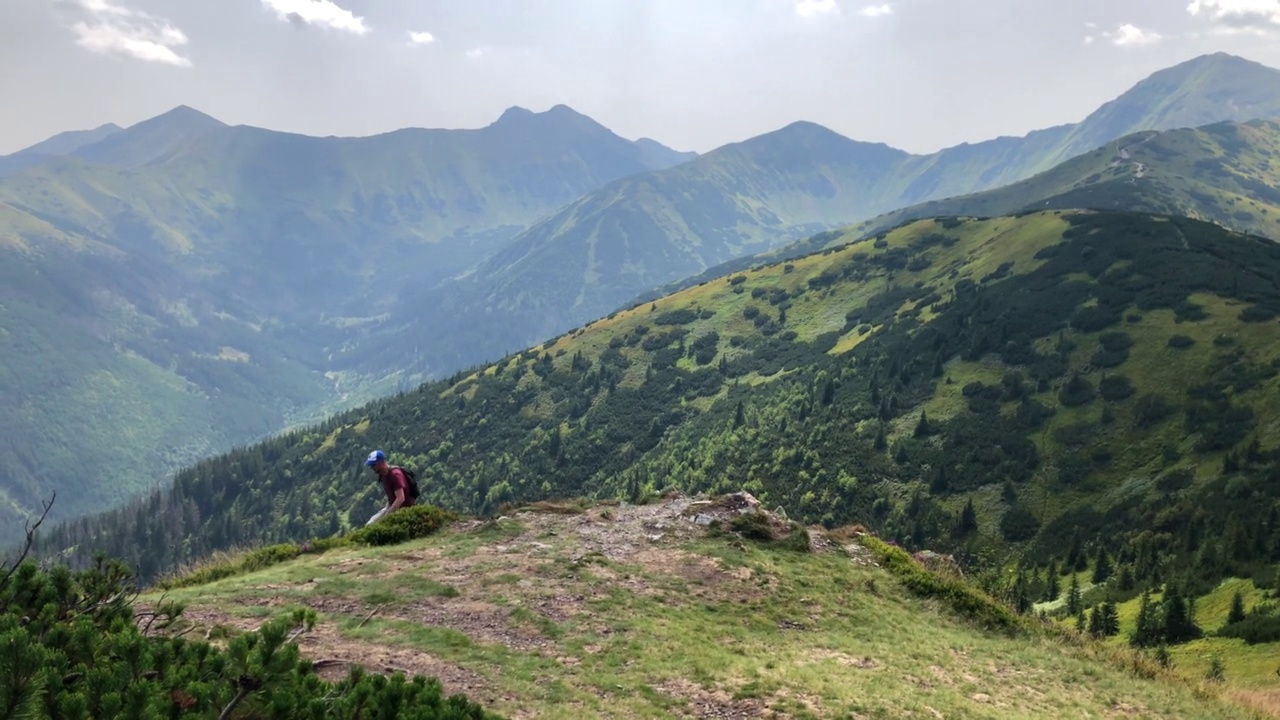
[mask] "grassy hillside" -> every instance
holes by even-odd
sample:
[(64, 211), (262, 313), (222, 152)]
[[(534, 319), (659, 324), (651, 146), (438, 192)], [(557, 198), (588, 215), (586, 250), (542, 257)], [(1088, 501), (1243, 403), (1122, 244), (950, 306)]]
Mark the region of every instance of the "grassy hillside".
[[(1280, 552), (1280, 244), (1198, 221), (1127, 213), (1046, 210), (1009, 218), (926, 220), (795, 260), (723, 278), (611, 316), (494, 364), (331, 418), (323, 424), (219, 457), (182, 472), (172, 489), (112, 513), (58, 529), (41, 551), (71, 548), (71, 560), (99, 549), (124, 557), (148, 577), (223, 548), (328, 535), (363, 522), (382, 501), (360, 458), (377, 446), (418, 470), (427, 499), (491, 515), (504, 503), (556, 496), (648, 497), (670, 488), (713, 494), (743, 489), (803, 521), (833, 526), (857, 521), (908, 547), (956, 553), (987, 589), (1015, 599), (1030, 613), (1032, 599), (1062, 600), (1070, 573), (1096, 572), (1102, 585), (1089, 600), (1127, 602), (1144, 590), (1198, 598), (1235, 577), (1274, 597)], [(1264, 603), (1258, 624), (1272, 621)]]
[(658, 718), (663, 717), (1017, 717), (1058, 715), (1229, 718), (1261, 716), (1261, 697), (1232, 696), (1227, 688), (1190, 674), (1160, 670), (1152, 660), (1017, 620), (1001, 629), (991, 623), (1013, 613), (951, 576), (934, 574), (899, 550), (849, 528), (835, 533), (792, 525), (754, 505), (749, 495), (708, 498), (674, 497), (641, 505), (559, 503), (512, 509), (497, 521), (458, 520), (436, 536), (401, 544), (331, 549), (208, 582), (223, 565), (208, 565), (140, 598), (143, 607), (164, 599), (185, 604), (185, 612), (165, 633), (222, 639), (301, 610), (317, 612), (317, 625), (300, 636), (297, 645), (323, 676), (343, 677), (354, 664), (375, 673), (423, 674), (440, 678), (445, 693), (461, 692), (506, 717)]
[(1197, 128), (1131, 134), (1027, 180), (994, 190), (926, 203), (898, 210), (853, 226), (853, 233), (877, 233), (910, 220), (935, 216), (997, 216), (1029, 209), (1060, 208), (1087, 208), (1177, 214), (1213, 222), (1235, 230), (1280, 239), (1280, 122), (1257, 120), (1244, 123), (1219, 123)]
[[(1225, 219), (1247, 231), (1271, 230), (1277, 216), (1259, 217), (1275, 193), (1265, 183), (1274, 176), (1263, 153), (1275, 143), (1274, 126), (1252, 126), (1245, 131), (1266, 137), (1233, 137), (1233, 129), (1222, 125), (1168, 147), (1133, 148), (1134, 158), (1112, 158), (1122, 149), (1110, 143), (1138, 144), (1134, 131), (1178, 128), (1190, 124), (1280, 116), (1280, 72), (1233, 56), (1207, 55), (1156, 73), (1078, 124), (953, 148), (917, 157), (887, 147), (856, 142), (805, 122), (715, 150), (670, 170), (622, 179), (582, 198), (530, 227), (468, 276), (421, 296), (408, 297), (374, 343), (383, 348), (409, 341), (426, 349), (408, 367), (461, 367), (499, 357), (605, 314), (658, 287), (686, 285), (689, 277), (722, 274), (725, 265), (746, 267), (741, 258), (767, 253), (827, 229), (841, 227), (918, 203), (998, 188), (991, 212), (955, 211), (946, 214), (1006, 215), (1026, 205), (1009, 202), (1060, 196), (1050, 207), (1101, 207)], [(1141, 188), (1124, 186), (1145, 164), (1168, 171), (1143, 178)], [(1035, 176), (1029, 185), (1002, 186)], [(1089, 192), (1066, 193), (1083, 182)]]
[(681, 154), (624, 139), (564, 107), (540, 114), (513, 108), (491, 126), (477, 130), (407, 130), (369, 138), (314, 138), (229, 126), (183, 107), (0, 181), (0, 404), (5, 441), (0, 444), (0, 543), (13, 540), (24, 518), (53, 490), (60, 490), (59, 519), (114, 506), (200, 458), (393, 391), (408, 380), (360, 341), (357, 329), (382, 322), (396, 297), (463, 269), (525, 224), (607, 181), (684, 159)]
[(8, 155), (0, 156), (0, 178), (7, 177), (24, 169), (53, 157), (68, 155), (80, 148), (95, 143), (122, 129), (113, 123), (108, 123), (89, 130), (69, 131), (59, 133), (41, 142)]
[(949, 216), (990, 217), (1044, 209), (1089, 209), (1131, 211), (1183, 216), (1212, 222), (1233, 230), (1280, 240), (1280, 160), (1280, 124), (1265, 119), (1239, 123), (1220, 123), (1197, 128), (1131, 134), (1025, 180), (1001, 188), (913, 205), (774, 249), (737, 258), (638, 296), (643, 303), (717, 277), (765, 263), (776, 263), (849, 242), (849, 238), (878, 234), (913, 220)]

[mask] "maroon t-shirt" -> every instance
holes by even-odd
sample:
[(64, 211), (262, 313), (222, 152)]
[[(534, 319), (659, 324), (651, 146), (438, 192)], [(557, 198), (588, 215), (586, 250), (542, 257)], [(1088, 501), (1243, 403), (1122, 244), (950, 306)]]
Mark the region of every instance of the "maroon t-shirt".
[(388, 505), (394, 502), (397, 489), (403, 489), (404, 501), (400, 507), (407, 507), (415, 504), (415, 500), (411, 497), (409, 492), (408, 481), (400, 468), (391, 468), (387, 474), (382, 478), (382, 482), (387, 498)]

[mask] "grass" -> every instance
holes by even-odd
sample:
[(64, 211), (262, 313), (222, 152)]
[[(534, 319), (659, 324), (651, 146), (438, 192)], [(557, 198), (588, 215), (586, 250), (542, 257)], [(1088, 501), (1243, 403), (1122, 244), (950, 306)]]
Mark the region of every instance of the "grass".
[(321, 615), (316, 640), (303, 639), (304, 653), (352, 659), (382, 657), (432, 674), (511, 717), (670, 717), (699, 704), (759, 717), (914, 717), (934, 715), (983, 717), (1092, 716), (1131, 712), (1147, 717), (1241, 718), (1240, 709), (1214, 697), (1215, 689), (1169, 675), (1143, 680), (1124, 667), (1128, 654), (1090, 642), (1055, 639), (959, 581), (927, 573), (901, 551), (868, 537), (844, 550), (804, 553), (722, 532), (704, 537), (690, 524), (658, 543), (633, 535), (651, 518), (680, 523), (666, 502), (570, 512), (565, 504), (518, 512), (518, 523), (503, 521), (381, 547), (342, 547), (167, 593), (206, 622), (248, 628), (271, 613), (309, 605)]

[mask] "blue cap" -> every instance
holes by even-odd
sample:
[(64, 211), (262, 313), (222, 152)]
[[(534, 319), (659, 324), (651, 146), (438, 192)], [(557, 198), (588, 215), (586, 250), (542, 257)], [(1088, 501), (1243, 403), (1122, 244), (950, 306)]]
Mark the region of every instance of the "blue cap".
[(378, 462), (385, 459), (385, 454), (381, 449), (371, 452), (364, 464), (369, 467), (373, 467)]

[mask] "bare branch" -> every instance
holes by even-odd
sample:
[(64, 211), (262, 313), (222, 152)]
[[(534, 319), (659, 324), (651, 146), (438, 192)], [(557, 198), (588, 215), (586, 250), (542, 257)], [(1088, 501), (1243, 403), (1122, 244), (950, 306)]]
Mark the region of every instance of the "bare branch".
[(36, 532), (45, 520), (56, 499), (57, 494), (56, 489), (47, 503), (43, 503), (43, 512), (34, 525), (26, 525), (25, 530), (25, 540), (22, 551), (0, 581), (0, 589), (4, 588), (10, 580), (12, 576), (25, 560), (34, 543)]
[(373, 609), (356, 627), (358, 629), (367, 623), (373, 616), (375, 614), (385, 606), (383, 605), (379, 605)]

